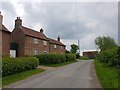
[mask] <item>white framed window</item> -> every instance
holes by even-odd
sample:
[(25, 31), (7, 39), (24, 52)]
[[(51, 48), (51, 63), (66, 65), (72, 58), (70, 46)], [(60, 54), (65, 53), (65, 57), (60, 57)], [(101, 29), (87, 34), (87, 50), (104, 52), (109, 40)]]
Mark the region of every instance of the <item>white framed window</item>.
[(47, 45), (47, 41), (43, 41), (43, 45)]
[(47, 54), (47, 51), (44, 51), (44, 54)]
[(38, 39), (37, 38), (33, 38), (33, 42), (34, 44), (38, 44)]
[(38, 53), (37, 49), (36, 51), (35, 49), (33, 52), (33, 55), (37, 55)]
[(61, 46), (61, 49), (63, 49), (63, 46)]
[(57, 48), (57, 45), (54, 45), (54, 48)]

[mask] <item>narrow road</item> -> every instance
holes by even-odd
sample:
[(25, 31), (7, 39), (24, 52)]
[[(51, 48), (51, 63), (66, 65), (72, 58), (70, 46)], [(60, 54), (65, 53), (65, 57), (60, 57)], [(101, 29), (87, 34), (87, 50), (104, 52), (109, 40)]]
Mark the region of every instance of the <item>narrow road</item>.
[(83, 60), (76, 62), (75, 63), (64, 66), (61, 67), (50, 71), (46, 71), (41, 74), (40, 74), (36, 76), (19, 82), (12, 85), (9, 85), (8, 88), (101, 88), (101, 87), (95, 73), (94, 65), (94, 61), (92, 60), (86, 60), (82, 61)]

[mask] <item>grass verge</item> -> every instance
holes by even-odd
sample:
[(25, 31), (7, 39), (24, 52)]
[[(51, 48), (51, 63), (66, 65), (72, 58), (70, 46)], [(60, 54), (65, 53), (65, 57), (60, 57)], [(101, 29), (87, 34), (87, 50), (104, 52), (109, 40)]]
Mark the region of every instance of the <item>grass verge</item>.
[(109, 67), (104, 64), (99, 62), (100, 61), (95, 61), (94, 65), (95, 64), (96, 73), (100, 82), (104, 89), (105, 87), (105, 90), (107, 90), (111, 88), (118, 88), (118, 69), (117, 69), (113, 67)]
[(70, 64), (74, 62), (78, 62), (76, 61), (68, 61), (70, 62), (66, 62), (57, 64), (41, 64), (41, 65), (53, 67), (57, 67), (65, 65)]
[(43, 69), (36, 69), (32, 70), (26, 71), (19, 73), (15, 74), (6, 76), (2, 78), (2, 87), (3, 87), (10, 84), (20, 80), (25, 79), (35, 74), (36, 74), (40, 73), (44, 71)]

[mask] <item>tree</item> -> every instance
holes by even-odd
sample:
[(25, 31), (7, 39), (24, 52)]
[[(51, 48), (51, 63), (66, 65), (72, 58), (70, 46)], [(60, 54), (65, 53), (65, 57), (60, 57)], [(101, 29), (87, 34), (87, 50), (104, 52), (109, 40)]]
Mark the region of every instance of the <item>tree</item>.
[(110, 37), (106, 37), (105, 36), (101, 37), (97, 37), (95, 40), (95, 43), (97, 46), (101, 51), (109, 49), (113, 47), (117, 46), (117, 45), (114, 40), (114, 39)]
[(75, 53), (76, 54), (78, 49), (79, 49), (78, 45), (72, 44), (71, 47), (71, 51), (70, 49), (71, 53)]

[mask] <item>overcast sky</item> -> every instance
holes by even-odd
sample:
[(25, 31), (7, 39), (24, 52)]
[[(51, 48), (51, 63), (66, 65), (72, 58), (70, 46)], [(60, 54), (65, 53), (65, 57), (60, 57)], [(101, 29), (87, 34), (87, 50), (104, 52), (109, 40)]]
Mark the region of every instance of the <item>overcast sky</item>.
[(96, 48), (95, 44), (94, 43), (95, 38), (99, 36), (109, 36), (115, 39), (116, 43), (118, 39), (118, 3), (116, 2), (43, 2), (35, 0), (34, 1), (30, 0), (30, 2), (24, 2), (20, 0), (13, 1), (8, 0), (5, 2), (0, 2), (1, 3), (0, 8), (1, 13), (2, 11), (3, 19), (3, 24), (11, 31), (13, 30), (14, 26), (14, 21), (18, 15), (19, 16), (20, 16), (22, 20), (24, 26), (34, 29), (38, 31), (42, 28), (44, 29), (44, 33), (47, 34), (45, 35), (51, 38), (56, 39), (59, 34), (60, 37), (62, 42), (66, 45), (68, 50), (70, 49), (70, 45), (74, 43), (75, 44), (77, 44), (77, 41), (80, 40), (80, 47), (81, 51), (86, 50), (95, 50)]

